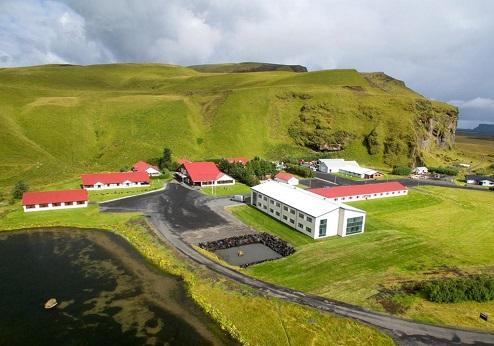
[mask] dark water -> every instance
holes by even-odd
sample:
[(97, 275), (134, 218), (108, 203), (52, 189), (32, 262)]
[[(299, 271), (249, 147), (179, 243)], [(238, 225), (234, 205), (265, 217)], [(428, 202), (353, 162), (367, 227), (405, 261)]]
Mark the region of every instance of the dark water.
[[(266, 260), (277, 259), (282, 257), (281, 255), (263, 244), (259, 243), (252, 244), (245, 245), (224, 249), (216, 250), (215, 253), (220, 258), (233, 265), (239, 266), (241, 265), (254, 263)], [(239, 256), (239, 251), (241, 251), (243, 255)]]
[[(221, 345), (234, 343), (224, 332), (189, 300), (179, 279), (162, 273), (148, 264), (122, 239), (110, 233), (97, 231), (63, 230), (44, 230), (40, 231), (25, 231), (0, 234), (0, 345)], [(54, 310), (45, 310), (42, 305), (51, 297), (57, 298), (59, 304)]]

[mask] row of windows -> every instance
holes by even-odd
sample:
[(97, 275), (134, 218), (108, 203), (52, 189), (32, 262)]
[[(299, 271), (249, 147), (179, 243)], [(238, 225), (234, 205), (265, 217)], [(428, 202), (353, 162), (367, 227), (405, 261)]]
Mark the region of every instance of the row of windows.
[[(77, 202), (65, 202), (64, 206), (65, 205), (81, 205), (86, 203), (83, 201), (79, 201)], [(50, 206), (47, 204), (39, 204), (38, 207), (41, 208), (46, 208)], [(27, 210), (28, 209), (32, 209), (36, 207), (35, 205), (26, 205)], [(54, 207), (61, 206), (61, 203), (52, 203), (53, 208)]]
[[(310, 223), (313, 221), (312, 217), (306, 215), (300, 212), (299, 211), (298, 215), (300, 219), (304, 219), (308, 222)], [(294, 215), (296, 214), (296, 210), (285, 205), (283, 205), (283, 210), (288, 212), (289, 210), (290, 214)], [(269, 199), (269, 204), (276, 205), (276, 207), (281, 207), (281, 203), (276, 201), (272, 199)], [(268, 201), (268, 197), (260, 194), (258, 194), (260, 201), (261, 200)], [(259, 202), (256, 204), (260, 207), (262, 207), (267, 210), (267, 206), (261, 204), (263, 203)], [(255, 192), (254, 197), (257, 201), (257, 195)], [(273, 213), (273, 209), (270, 208), (270, 212)], [(275, 214), (279, 216), (279, 212)]]
[[(392, 195), (397, 194), (404, 193), (404, 191), (392, 191), (394, 192), (378, 193), (374, 193), (373, 195), (374, 197), (388, 195)], [(349, 196), (348, 198), (350, 201), (354, 197), (357, 199), (360, 197), (366, 197), (371, 195), (357, 195), (359, 196)], [(341, 200), (345, 200), (347, 198), (345, 197), (341, 197)], [(335, 201), (338, 201), (338, 198), (334, 198)]]

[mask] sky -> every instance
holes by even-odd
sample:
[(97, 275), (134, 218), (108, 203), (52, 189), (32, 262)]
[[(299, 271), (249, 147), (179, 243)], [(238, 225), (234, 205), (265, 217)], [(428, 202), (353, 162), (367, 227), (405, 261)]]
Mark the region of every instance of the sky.
[(409, 87), (430, 98), (448, 102), (460, 108), (460, 127), (473, 127), (480, 123), (494, 123), (494, 1), (488, 0), (314, 0), (310, 1), (268, 0), (77, 0), (0, 0), (0, 67), (22, 66), (55, 63), (88, 64), (126, 62), (153, 62), (185, 65), (209, 63), (254, 61), (305, 65), (310, 70), (345, 68), (354, 68), (362, 72), (381, 71), (406, 82)]

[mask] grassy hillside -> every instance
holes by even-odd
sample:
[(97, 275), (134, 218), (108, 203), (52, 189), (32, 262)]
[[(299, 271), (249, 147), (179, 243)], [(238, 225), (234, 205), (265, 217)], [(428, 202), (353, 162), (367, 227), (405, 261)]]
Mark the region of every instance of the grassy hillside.
[(307, 68), (303, 66), (299, 65), (294, 65), (274, 64), (270, 63), (248, 62), (244, 62), (240, 63), (233, 63), (215, 64), (193, 65), (188, 67), (199, 72), (214, 73), (227, 73), (250, 72), (282, 71), (301, 72), (307, 72)]
[[(137, 160), (159, 156), (164, 146), (171, 147), (176, 157), (195, 159), (242, 155), (250, 157), (257, 155), (272, 158), (312, 153), (318, 144), (339, 141), (346, 147), (341, 156), (354, 158), (379, 167), (421, 158), (424, 152), (435, 152), (440, 145), (447, 147), (452, 140), (450, 129), (456, 126), (456, 109), (443, 103), (429, 101), (384, 74), (361, 74), (354, 70), (337, 70), (302, 73), (275, 71), (248, 73), (203, 73), (181, 66), (150, 64), (116, 64), (87, 66), (57, 65), (0, 69), (0, 134), (2, 141), (0, 148), (0, 187), (4, 190), (20, 179), (26, 180), (35, 189), (50, 181), (77, 177), (80, 172), (112, 170), (127, 166)], [(375, 134), (370, 149), (367, 138), (374, 130)]]

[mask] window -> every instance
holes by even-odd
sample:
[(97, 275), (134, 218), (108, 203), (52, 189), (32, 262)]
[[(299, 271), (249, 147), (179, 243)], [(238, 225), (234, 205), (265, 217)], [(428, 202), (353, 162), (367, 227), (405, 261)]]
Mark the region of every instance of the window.
[(295, 215), (295, 210), (294, 209), (290, 209), (290, 213), (294, 215)]
[(85, 201), (79, 201), (76, 203), (80, 205), (85, 204)]
[(58, 203), (52, 203), (53, 208), (54, 207), (61, 206), (61, 203), (57, 202)]
[(31, 209), (35, 208), (35, 205), (26, 205), (26, 209)]
[(48, 204), (39, 204), (39, 208), (44, 208), (48, 207)]
[(270, 204), (274, 204), (274, 202), (271, 198), (270, 200)]
[(347, 223), (346, 231), (346, 235), (348, 235), (362, 232), (363, 222), (363, 216), (359, 216), (361, 217), (348, 218)]
[(267, 210), (267, 206), (265, 205), (263, 205), (263, 209)]
[(284, 206), (283, 209), (284, 211), (288, 211), (288, 207), (286, 206)]
[(274, 213), (274, 211), (271, 207), (270, 209), (270, 212), (273, 213)]
[(276, 205), (278, 207), (280, 207), (281, 206), (279, 202), (277, 202)]
[(302, 223), (298, 223), (298, 227), (302, 229), (303, 229), (303, 224)]
[(299, 214), (299, 218), (304, 219), (304, 214), (300, 213)]
[(286, 215), (283, 215), (283, 219), (285, 220), (289, 220), (288, 219)]
[(310, 227), (306, 227), (306, 232), (310, 233), (311, 232), (311, 228)]
[(280, 216), (280, 212), (278, 211), (275, 212), (276, 216)]
[(267, 201), (267, 197), (265, 195), (263, 198), (264, 201)]
[(324, 219), (320, 221), (319, 230), (319, 237), (325, 236), (326, 235), (327, 223), (327, 219)]
[(258, 206), (261, 207), (262, 205), (262, 203), (260, 202), (258, 202)]
[(295, 223), (294, 219), (290, 219), (290, 223), (293, 224)]
[(312, 222), (312, 218), (310, 217), (306, 217), (307, 222)]

